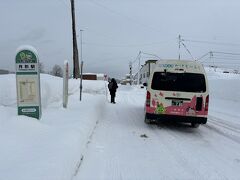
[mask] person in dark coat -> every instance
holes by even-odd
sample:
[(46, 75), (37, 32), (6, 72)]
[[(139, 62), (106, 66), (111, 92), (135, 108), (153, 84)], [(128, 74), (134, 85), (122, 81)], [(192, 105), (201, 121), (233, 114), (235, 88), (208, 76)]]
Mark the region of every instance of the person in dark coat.
[(115, 79), (113, 78), (112, 78), (108, 85), (108, 88), (110, 92), (111, 98), (111, 103), (115, 103), (113, 104), (117, 103), (115, 101), (116, 91), (118, 87), (118, 86)]

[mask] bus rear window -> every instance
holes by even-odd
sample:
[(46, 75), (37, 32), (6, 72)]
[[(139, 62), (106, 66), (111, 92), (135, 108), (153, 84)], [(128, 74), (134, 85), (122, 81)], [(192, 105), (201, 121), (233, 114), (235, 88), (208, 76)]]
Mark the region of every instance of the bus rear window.
[(205, 78), (203, 74), (189, 73), (180, 73), (160, 72), (155, 72), (153, 76), (151, 87), (154, 90), (176, 91), (189, 92), (205, 92), (206, 90), (206, 85)]

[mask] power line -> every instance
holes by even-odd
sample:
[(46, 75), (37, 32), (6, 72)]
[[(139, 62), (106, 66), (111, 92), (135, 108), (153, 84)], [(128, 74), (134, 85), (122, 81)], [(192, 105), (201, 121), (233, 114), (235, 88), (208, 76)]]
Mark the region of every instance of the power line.
[(85, 42), (82, 44), (93, 46), (98, 46), (113, 47), (140, 47), (149, 46), (153, 46), (163, 44), (166, 42), (157, 42), (153, 43), (139, 44), (113, 44), (97, 43), (89, 42)]
[[(236, 63), (216, 63), (215, 61), (215, 65), (219, 66), (219, 65), (232, 66), (230, 65), (234, 66), (237, 65), (235, 66), (240, 66), (240, 64)], [(211, 65), (211, 63), (209, 61), (208, 63), (204, 63), (202, 64), (207, 64)]]
[(180, 56), (181, 52), (180, 54), (181, 50), (180, 52), (181, 44), (182, 44), (185, 49), (189, 54), (193, 60), (195, 60), (190, 51), (184, 43), (183, 44), (184, 38), (183, 40), (181, 35), (179, 35), (178, 38), (179, 51), (179, 55), (178, 59), (180, 60)]
[(67, 2), (64, 0), (57, 0), (57, 1), (62, 3), (62, 4), (70, 9), (69, 3), (68, 5)]
[[(147, 55), (152, 56), (148, 58), (150, 58), (154, 57), (158, 59), (156, 60), (161, 60), (161, 58), (157, 55), (149, 53), (143, 52), (144, 51), (139, 51), (138, 55), (137, 56), (134, 61), (131, 62), (131, 66), (132, 65), (138, 60), (139, 64), (138, 62), (138, 69), (136, 73), (139, 73), (141, 66), (140, 68), (141, 65), (140, 64), (142, 56), (143, 55)], [(139, 81), (139, 76), (138, 79)]]
[(194, 58), (189, 50), (183, 42), (181, 41), (182, 44), (187, 51), (189, 53), (193, 60), (194, 60)]
[(152, 31), (159, 32), (163, 32), (158, 29), (155, 29), (155, 28), (143, 23), (140, 21), (138, 21), (134, 19), (133, 18), (119, 12), (108, 7), (103, 5), (100, 3), (93, 0), (89, 0), (88, 2), (90, 2), (112, 13), (113, 14), (115, 14), (121, 17), (125, 17), (124, 18), (129, 20), (130, 21), (135, 23), (136, 24), (137, 24), (142, 27), (151, 29)]
[(208, 55), (209, 55), (209, 52), (207, 52), (207, 53), (198, 58), (197, 59), (197, 60), (201, 60), (202, 59)]
[(212, 57), (215, 59), (225, 60), (238, 61), (240, 62), (240, 58), (232, 58), (218, 57)]
[(132, 60), (132, 64), (134, 64), (141, 56), (141, 52), (140, 50), (137, 56), (133, 62)]
[(220, 42), (206, 41), (202, 40), (198, 40), (184, 39), (184, 41), (195, 43), (199, 43), (210, 44), (218, 45), (233, 46), (240, 46), (240, 44), (236, 43), (232, 43)]
[(224, 55), (218, 54), (213, 55), (216, 57), (232, 58), (240, 58), (240, 56), (236, 55), (237, 56), (231, 55), (226, 55), (222, 54)]
[[(233, 60), (237, 58), (236, 56), (240, 56), (240, 54), (238, 53), (225, 52), (215, 51), (211, 51), (207, 52), (207, 53), (203, 55), (199, 58), (196, 60), (206, 59), (203, 61), (201, 62), (203, 62), (207, 59), (204, 58), (208, 56), (208, 55), (212, 58), (218, 58), (218, 57), (227, 59), (231, 59)], [(229, 56), (226, 56), (227, 55)]]
[(235, 53), (227, 52), (213, 51), (212, 52), (212, 53), (223, 54), (232, 55), (236, 55), (240, 56), (240, 53)]
[(98, 31), (92, 30), (94, 29), (85, 28), (87, 32), (89, 32), (95, 35), (97, 35), (97, 37), (102, 37), (106, 39), (106, 38), (112, 40), (113, 40), (113, 36), (109, 35), (110, 34), (101, 33)]
[(161, 60), (161, 58), (157, 55), (149, 53), (143, 52), (141, 51), (142, 54), (148, 55), (158, 58), (158, 60)]

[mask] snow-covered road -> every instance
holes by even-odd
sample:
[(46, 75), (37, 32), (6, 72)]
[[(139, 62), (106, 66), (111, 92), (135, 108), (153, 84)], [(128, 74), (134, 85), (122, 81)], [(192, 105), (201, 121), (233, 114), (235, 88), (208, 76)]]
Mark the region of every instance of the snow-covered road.
[(198, 129), (192, 129), (189, 125), (181, 124), (173, 124), (145, 125), (143, 118), (144, 116), (143, 107), (145, 95), (145, 90), (120, 86), (117, 95), (117, 104), (113, 104), (107, 103), (101, 114), (101, 117), (89, 141), (82, 163), (74, 180), (87, 179), (100, 179), (104, 180), (111, 179), (240, 179), (240, 172), (240, 158), (240, 127), (221, 118), (210, 115), (208, 123), (199, 127)]
[(16, 109), (16, 84), (15, 75), (0, 75), (0, 180), (87, 180), (91, 180), (148, 179), (235, 179), (240, 179), (240, 113), (239, 109), (240, 103), (240, 76), (236, 74), (224, 74), (220, 72), (208, 71), (208, 75), (210, 90), (209, 118), (207, 124), (195, 129), (186, 124), (172, 124), (148, 125), (144, 123), (144, 104), (146, 90), (135, 86), (119, 86), (116, 100), (117, 104), (112, 104), (107, 101), (106, 94), (106, 81), (83, 81), (83, 97), (80, 103), (79, 98), (79, 80), (71, 79), (69, 83), (69, 103), (67, 109), (62, 108), (62, 79), (45, 74), (41, 74), (41, 87), (43, 111), (43, 115), (40, 121), (24, 116), (17, 116)]

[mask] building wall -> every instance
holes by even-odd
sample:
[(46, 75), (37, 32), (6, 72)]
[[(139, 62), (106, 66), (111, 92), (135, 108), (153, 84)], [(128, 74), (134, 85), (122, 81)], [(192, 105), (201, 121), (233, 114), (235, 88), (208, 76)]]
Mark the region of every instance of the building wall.
[(94, 73), (83, 73), (83, 79), (88, 80), (98, 80), (107, 81), (108, 80), (108, 76), (106, 74)]
[(0, 69), (0, 74), (9, 74), (9, 71)]
[[(157, 60), (150, 60), (146, 61), (144, 65), (143, 64), (139, 72), (140, 73), (139, 82), (141, 84), (145, 83), (146, 82), (147, 82), (151, 72), (152, 72), (156, 64)], [(134, 83), (137, 84), (138, 78), (138, 73), (136, 73), (134, 77)]]
[(97, 75), (95, 74), (83, 74), (83, 80), (97, 80)]

